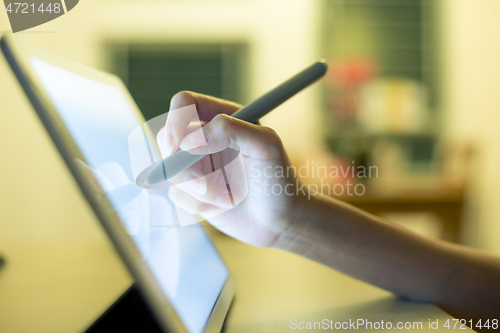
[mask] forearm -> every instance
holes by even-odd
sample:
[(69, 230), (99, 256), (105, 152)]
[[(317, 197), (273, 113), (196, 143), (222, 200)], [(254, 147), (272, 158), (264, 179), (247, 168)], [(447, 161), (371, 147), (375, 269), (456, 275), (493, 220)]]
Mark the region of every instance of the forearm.
[[(296, 253), (329, 266), (337, 270), (405, 297), (420, 300), (434, 302), (453, 312), (475, 318), (474, 312), (480, 307), (481, 296), (489, 298), (489, 306), (500, 308), (499, 286), (494, 281), (500, 281), (500, 260), (456, 245), (424, 238), (396, 225), (378, 218), (339, 201), (325, 197), (317, 197), (312, 200), (304, 203), (305, 209), (300, 210), (294, 223), (277, 240), (275, 247)], [(486, 288), (497, 288), (488, 293)], [(485, 281), (489, 286), (480, 284)], [(481, 308), (482, 314), (486, 310)], [(496, 308), (491, 308), (490, 313)]]

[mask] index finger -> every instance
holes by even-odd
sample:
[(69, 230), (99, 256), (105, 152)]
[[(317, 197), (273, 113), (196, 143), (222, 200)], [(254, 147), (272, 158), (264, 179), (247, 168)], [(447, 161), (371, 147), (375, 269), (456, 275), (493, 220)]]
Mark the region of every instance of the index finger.
[[(178, 150), (180, 142), (184, 136), (188, 134), (187, 129), (188, 126), (193, 126), (201, 127), (202, 123), (207, 123), (219, 113), (231, 114), (243, 107), (238, 104), (202, 94), (187, 91), (183, 91), (178, 93), (172, 98), (170, 108), (165, 127), (165, 132), (163, 135), (163, 145), (168, 155)], [(190, 108), (193, 104), (194, 108)]]
[(170, 110), (168, 113), (165, 126), (158, 134), (158, 139), (163, 140), (163, 142), (158, 141), (159, 146), (163, 147), (162, 152), (166, 157), (179, 149), (178, 144), (184, 136), (202, 127), (195, 104), (190, 105)]

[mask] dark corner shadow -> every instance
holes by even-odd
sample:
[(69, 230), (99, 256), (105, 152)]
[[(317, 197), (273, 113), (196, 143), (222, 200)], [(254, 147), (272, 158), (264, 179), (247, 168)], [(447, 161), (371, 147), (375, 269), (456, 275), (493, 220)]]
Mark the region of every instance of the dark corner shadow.
[(0, 269), (4, 267), (2, 266), (4, 266), (6, 261), (5, 261), (4, 257), (0, 255)]

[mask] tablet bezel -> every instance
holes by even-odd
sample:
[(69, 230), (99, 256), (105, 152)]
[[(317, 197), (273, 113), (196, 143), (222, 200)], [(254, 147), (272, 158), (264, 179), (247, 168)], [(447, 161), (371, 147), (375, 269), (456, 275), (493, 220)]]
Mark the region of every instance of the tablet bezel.
[[(30, 59), (34, 57), (75, 74), (120, 88), (140, 123), (144, 122), (142, 115), (124, 84), (117, 76), (93, 69), (26, 41), (17, 36), (8, 35), (2, 37), (0, 41), (1, 48), (8, 62), (39, 117), (77, 183), (81, 191), (114, 245), (135, 281), (142, 295), (161, 328), (166, 332), (188, 332), (168, 298), (157, 284), (153, 274), (144, 262), (133, 240), (124, 230), (117, 214), (106, 214), (103, 210), (103, 204), (96, 201), (87, 179), (73, 162), (74, 158), (85, 160), (39, 80), (30, 63)], [(220, 332), (234, 295), (234, 285), (230, 272), (215, 302), (204, 329), (204, 333)], [(104, 196), (102, 200), (107, 200)]]

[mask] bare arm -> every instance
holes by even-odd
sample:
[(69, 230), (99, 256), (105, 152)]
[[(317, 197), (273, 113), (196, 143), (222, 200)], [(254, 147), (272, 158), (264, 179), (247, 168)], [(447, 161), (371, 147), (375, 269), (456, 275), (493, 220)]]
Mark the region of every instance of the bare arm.
[(351, 276), (411, 299), (433, 302), (457, 318), (476, 321), (480, 319), (498, 319), (500, 312), (500, 259), (477, 250), (454, 244), (421, 237), (399, 226), (383, 220), (332, 198), (319, 196), (309, 201), (303, 201), (301, 209), (292, 225), (280, 235), (274, 246), (300, 255), (319, 262)]
[[(237, 104), (190, 92), (181, 92), (174, 97), (171, 105), (172, 109), (194, 104), (205, 127), (183, 137), (175, 126), (169, 126), (169, 119), (159, 141), (162, 151), (173, 152), (179, 148), (195, 154), (212, 153), (215, 160), (229, 145), (239, 146), (245, 170), (238, 170), (238, 179), (242, 179), (241, 174), (245, 172), (249, 190), (246, 199), (231, 187), (232, 195), (239, 204), (234, 208), (218, 191), (226, 191), (225, 183), (221, 188), (203, 177), (205, 168), (203, 160), (184, 172), (179, 177), (195, 175), (200, 183), (204, 183), (203, 191), (181, 186), (176, 192), (171, 189), (170, 196), (175, 204), (194, 214), (201, 215), (223, 232), (246, 243), (261, 247), (272, 246), (312, 259), (349, 275), (411, 299), (433, 302), (459, 319), (500, 319), (500, 259), (477, 250), (441, 241), (423, 238), (403, 228), (329, 197), (293, 194), (300, 192), (286, 190), (297, 185), (297, 180), (294, 175), (280, 176), (271, 170), (279, 170), (291, 166), (278, 134), (268, 128), (247, 123), (227, 116), (240, 108)], [(281, 189), (280, 195), (265, 190), (274, 187)]]

